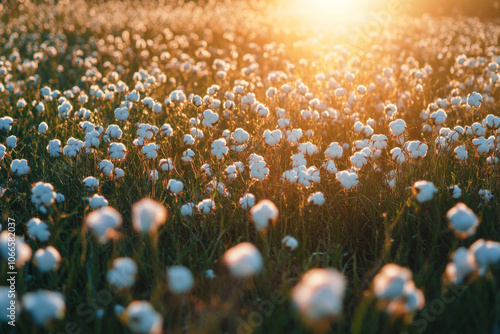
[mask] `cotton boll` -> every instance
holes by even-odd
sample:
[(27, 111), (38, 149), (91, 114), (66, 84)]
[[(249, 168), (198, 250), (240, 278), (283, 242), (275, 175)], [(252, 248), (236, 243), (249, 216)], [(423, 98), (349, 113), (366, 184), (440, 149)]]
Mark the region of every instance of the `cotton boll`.
[(158, 146), (154, 143), (150, 143), (147, 145), (143, 146), (142, 151), (142, 152), (146, 158), (147, 159), (153, 159), (157, 158), (158, 154), (157, 151), (159, 148), (159, 144)]
[(487, 203), (494, 197), (489, 190), (484, 189), (480, 189), (478, 193), (481, 198)]
[(119, 179), (124, 177), (125, 175), (124, 171), (122, 170), (124, 169), (119, 168), (115, 168), (114, 171), (115, 177)]
[(226, 146), (226, 141), (223, 137), (214, 141), (211, 146), (212, 147), (211, 154), (215, 156), (219, 159), (223, 159), (225, 155), (229, 152), (229, 150)]
[(311, 204), (318, 206), (322, 206), (325, 202), (325, 200), (324, 196), (322, 192), (317, 192), (312, 194), (311, 194), (308, 199), (308, 203)]
[(25, 175), (30, 172), (30, 168), (26, 159), (16, 159), (12, 161), (10, 166), (11, 168), (11, 172), (17, 174), (15, 175), (21, 176)]
[(484, 276), (490, 265), (498, 265), (500, 262), (500, 243), (493, 241), (486, 241), (483, 239), (478, 239), (475, 243), (471, 245), (469, 249), (474, 255), (476, 263), (479, 269), (479, 275)]
[(400, 298), (404, 291), (404, 287), (407, 281), (411, 280), (412, 275), (409, 269), (398, 266), (395, 264), (386, 264), (380, 271), (373, 279), (373, 288), (376, 296), (380, 298), (387, 299), (391, 300)]
[(250, 166), (250, 176), (254, 179), (259, 181), (263, 181), (269, 174), (269, 169), (270, 168), (266, 167), (266, 162), (264, 161), (260, 161), (258, 162), (252, 163)]
[(476, 271), (476, 263), (474, 255), (471, 251), (464, 247), (459, 247), (454, 253), (452, 257), (452, 261), (446, 266), (445, 272), (447, 279), (455, 284), (463, 284), (465, 279)]
[(27, 222), (28, 232), (31, 238), (37, 240), (41, 242), (45, 242), (49, 239), (50, 235), (50, 233), (47, 224), (39, 219), (40, 218), (32, 218)]
[(8, 132), (12, 129), (12, 125), (14, 122), (13, 118), (8, 116), (5, 116), (0, 118), (0, 131), (4, 130), (4, 131)]
[(424, 181), (418, 181), (414, 183), (413, 187), (413, 191), (416, 198), (419, 203), (423, 203), (429, 201), (433, 198), (435, 193), (437, 193), (437, 190), (432, 182)]
[(272, 146), (277, 145), (281, 140), (282, 133), (281, 130), (277, 129), (278, 130), (269, 131), (271, 130), (265, 130), (263, 136), (264, 140), (267, 145)]
[(462, 161), (463, 161), (467, 160), (468, 156), (468, 153), (465, 145), (462, 145), (455, 148), (454, 152), (457, 159), (457, 160)]
[(431, 121), (436, 125), (442, 125), (445, 121), (447, 117), (447, 115), (445, 111), (441, 109), (439, 109), (431, 114), (430, 117)]
[(489, 142), (483, 137), (479, 137), (472, 140), (473, 144), (476, 148), (477, 152), (480, 154), (486, 154), (489, 152), (490, 148)]
[(461, 189), (458, 185), (455, 185), (448, 188), (450, 192), (450, 196), (455, 199), (456, 199), (460, 198), (462, 194), (462, 190)]
[(167, 187), (167, 189), (171, 191), (172, 193), (176, 194), (180, 193), (183, 189), (183, 183), (174, 179), (170, 179), (168, 182)]
[(310, 142), (306, 142), (299, 145), (298, 150), (304, 155), (311, 156), (318, 152), (318, 149), (316, 145), (315, 145)]
[(43, 135), (44, 134), (47, 132), (48, 128), (48, 126), (46, 122), (41, 122), (38, 127), (38, 133)]
[[(15, 263), (16, 267), (20, 268), (31, 258), (32, 254), (32, 250), (30, 246), (26, 243), (22, 237), (15, 236)], [(6, 260), (10, 257), (9, 252), (9, 247), (11, 247), (12, 241), (11, 237), (6, 229), (0, 235), (0, 253), (5, 260)]]
[(459, 203), (447, 212), (446, 216), (448, 220), (450, 228), (454, 230), (457, 236), (463, 238), (468, 237), (474, 234), (479, 224), (479, 220), (472, 210), (463, 203)]
[(101, 244), (108, 243), (109, 239), (113, 238), (116, 233), (115, 229), (116, 229), (122, 225), (122, 217), (120, 213), (113, 208), (108, 206), (105, 206), (93, 211), (84, 218), (84, 222), (86, 227), (88, 228)]
[(195, 204), (193, 203), (188, 203), (181, 206), (181, 215), (184, 216), (192, 216), (193, 214), (193, 209), (195, 208)]
[(170, 171), (174, 170), (175, 166), (174, 168), (173, 162), (171, 158), (166, 158), (168, 159), (161, 159), (159, 163), (159, 166), (161, 170), (166, 171)]
[(317, 268), (309, 270), (305, 273), (298, 284), (293, 288), (292, 293), (293, 304), (305, 321), (313, 324), (320, 321), (328, 320), (340, 316), (343, 310), (343, 300), (347, 283), (343, 274), (333, 269), (328, 269)]
[(248, 141), (250, 137), (249, 133), (242, 129), (241, 128), (237, 128), (231, 135), (231, 137), (235, 142), (239, 144), (243, 144), (247, 142)]
[(237, 279), (249, 278), (259, 273), (263, 267), (263, 261), (262, 256), (257, 248), (252, 244), (248, 242), (242, 242), (226, 251), (223, 256), (223, 261), (232, 276)]
[(93, 209), (97, 209), (108, 205), (108, 201), (104, 198), (106, 197), (96, 194), (94, 194), (89, 200), (89, 206)]
[(185, 162), (189, 162), (193, 161), (195, 154), (191, 149), (187, 149), (187, 150), (183, 152), (181, 160)]
[(268, 226), (270, 222), (273, 224), (277, 221), (279, 213), (278, 208), (274, 204), (274, 203), (268, 200), (262, 200), (250, 209), (251, 218), (258, 232), (265, 230)]
[(7, 147), (14, 149), (16, 148), (17, 144), (17, 137), (13, 135), (6, 138), (6, 143)]
[(132, 219), (134, 230), (139, 233), (144, 234), (155, 234), (159, 227), (164, 224), (167, 218), (167, 209), (161, 204), (149, 198), (143, 198), (143, 199), (135, 203), (132, 208)]
[(113, 264), (111, 269), (109, 269), (106, 275), (106, 280), (113, 288), (117, 289), (130, 288), (135, 282), (138, 271), (138, 267), (134, 260), (130, 258), (126, 257), (118, 258), (113, 260)]
[(336, 177), (337, 181), (341, 184), (341, 186), (347, 190), (349, 190), (354, 187), (359, 183), (358, 179), (358, 175), (356, 173), (345, 170), (344, 171), (340, 171), (336, 173)]
[(145, 301), (132, 301), (127, 307), (124, 312), (128, 326), (133, 332), (138, 333), (158, 334), (162, 333), (163, 319), (161, 315), (157, 312), (149, 302)]
[(169, 290), (173, 293), (177, 294), (181, 294), (189, 292), (192, 288), (194, 284), (194, 279), (192, 274), (190, 270), (183, 266), (173, 266), (167, 269), (167, 279)]
[(412, 159), (419, 159), (424, 158), (427, 154), (428, 146), (424, 143), (419, 142), (421, 141), (409, 141), (404, 144), (405, 151), (406, 150)]
[(291, 251), (295, 250), (298, 246), (298, 241), (294, 238), (290, 236), (287, 236), (283, 238), (282, 243), (284, 247)]
[(22, 299), (22, 303), (25, 311), (29, 313), (35, 323), (42, 326), (48, 323), (49, 321), (64, 318), (66, 308), (64, 296), (60, 293), (46, 290), (38, 290), (35, 292), (29, 292), (24, 295)]
[(484, 97), (480, 94), (476, 92), (472, 92), (474, 93), (469, 94), (467, 98), (467, 105), (474, 108), (479, 108), (481, 105), (483, 98)]
[(88, 189), (86, 190), (94, 190), (99, 187), (99, 182), (95, 177), (89, 176), (82, 181), (83, 185)]
[(212, 127), (218, 122), (219, 118), (218, 114), (209, 109), (208, 109), (204, 111), (203, 116), (204, 118), (202, 122), (202, 125), (208, 127)]
[(51, 271), (55, 271), (58, 267), (61, 261), (61, 256), (59, 252), (54, 247), (50, 246), (45, 249), (39, 249), (35, 252), (34, 256), (34, 260), (39, 270), (44, 273)]
[(395, 137), (398, 137), (403, 134), (406, 128), (406, 123), (405, 121), (401, 119), (397, 119), (397, 120), (390, 122), (389, 126), (392, 133)]

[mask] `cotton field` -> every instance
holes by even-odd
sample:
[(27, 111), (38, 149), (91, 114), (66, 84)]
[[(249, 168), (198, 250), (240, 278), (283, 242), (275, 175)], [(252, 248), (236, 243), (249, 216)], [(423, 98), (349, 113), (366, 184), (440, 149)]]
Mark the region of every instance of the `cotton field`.
[(378, 13), (362, 9), (366, 1), (270, 1), (180, 2), (168, 1), (24, 1), (0, 4), (0, 279), (0, 333), (19, 333), (496, 333), (500, 331), (500, 101), (500, 21), (461, 14), (408, 16), (411, 11), (380, 0)]

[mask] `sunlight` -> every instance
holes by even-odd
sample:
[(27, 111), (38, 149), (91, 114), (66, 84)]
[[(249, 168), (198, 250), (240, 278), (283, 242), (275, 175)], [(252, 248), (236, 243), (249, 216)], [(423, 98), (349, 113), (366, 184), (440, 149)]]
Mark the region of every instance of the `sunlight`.
[(314, 24), (317, 28), (330, 28), (334, 24), (350, 24), (358, 22), (368, 13), (368, 0), (312, 0), (308, 1), (300, 0), (292, 0), (285, 3), (295, 14), (299, 16), (302, 22), (310, 24)]

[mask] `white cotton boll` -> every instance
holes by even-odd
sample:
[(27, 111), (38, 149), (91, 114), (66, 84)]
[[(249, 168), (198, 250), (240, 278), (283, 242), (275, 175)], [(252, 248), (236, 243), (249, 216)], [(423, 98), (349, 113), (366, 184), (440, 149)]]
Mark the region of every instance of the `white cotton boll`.
[(29, 292), (24, 295), (22, 299), (22, 303), (24, 310), (30, 314), (35, 323), (42, 326), (48, 323), (49, 321), (64, 318), (66, 308), (65, 299), (62, 293), (45, 290), (38, 290), (34, 292)]
[(266, 162), (264, 161), (260, 161), (258, 162), (252, 163), (250, 166), (250, 174), (251, 178), (260, 181), (262, 181), (268, 176), (269, 172), (269, 168), (266, 167)]
[(365, 153), (361, 152), (355, 152), (353, 156), (350, 157), (350, 161), (353, 167), (360, 169), (362, 167), (367, 163), (367, 156)]
[(479, 137), (472, 140), (473, 145), (475, 146), (478, 153), (481, 154), (486, 154), (489, 152), (490, 148), (489, 142), (483, 137)]
[(243, 195), (239, 200), (240, 207), (243, 209), (248, 209), (252, 208), (255, 204), (255, 197), (254, 195), (250, 193), (247, 193)]
[(404, 147), (406, 151), (407, 151), (412, 159), (419, 159), (424, 158), (427, 154), (428, 147), (426, 144), (419, 141), (409, 141), (404, 144)]
[(460, 284), (464, 283), (465, 278), (472, 274), (476, 271), (476, 263), (474, 255), (471, 251), (464, 247), (459, 247), (453, 254), (452, 258), (452, 262), (448, 263), (446, 267), (445, 272), (447, 279), (456, 284)]
[(182, 153), (182, 157), (181, 160), (185, 162), (189, 162), (193, 161), (195, 154), (191, 149), (188, 149)]
[(318, 150), (317, 146), (310, 142), (306, 142), (299, 145), (298, 150), (303, 154), (309, 156), (311, 156), (318, 152)]
[(159, 163), (159, 166), (161, 170), (166, 171), (170, 171), (174, 169), (175, 168), (173, 164), (173, 162), (171, 158), (166, 158), (168, 159), (161, 159)]
[(99, 180), (92, 176), (89, 176), (82, 181), (83, 185), (88, 189), (86, 190), (95, 190), (99, 185)]
[(482, 126), (485, 128), (493, 129), (497, 129), (500, 128), (500, 117), (490, 114), (484, 118), (482, 122)]
[(484, 136), (486, 132), (486, 130), (480, 123), (476, 122), (475, 123), (474, 122), (470, 128), (470, 130), (474, 135), (479, 136)]
[(347, 94), (347, 90), (344, 88), (340, 87), (340, 88), (335, 89), (334, 93), (337, 98), (339, 98), (346, 95)]
[(218, 122), (219, 118), (218, 114), (209, 109), (208, 109), (204, 111), (203, 116), (204, 118), (202, 122), (202, 125), (208, 127), (212, 127)]
[(93, 209), (97, 209), (108, 205), (108, 201), (104, 198), (106, 197), (96, 194), (94, 194), (89, 200), (89, 206)]
[(468, 156), (468, 153), (465, 145), (462, 145), (455, 148), (454, 152), (457, 159), (458, 160), (463, 161), (467, 160)]
[(474, 93), (469, 94), (467, 98), (467, 105), (474, 108), (478, 108), (480, 107), (483, 100), (483, 96), (480, 94), (476, 92), (472, 92)]
[(134, 230), (139, 233), (144, 234), (155, 234), (159, 227), (164, 224), (167, 218), (167, 209), (160, 203), (156, 201), (149, 198), (144, 198), (134, 204), (132, 208), (132, 219)]
[(193, 145), (195, 143), (195, 139), (192, 135), (188, 134), (184, 135), (183, 139), (183, 143), (186, 145)]
[(6, 138), (6, 143), (7, 147), (15, 149), (17, 145), (17, 137), (13, 135), (10, 136)]
[(290, 236), (286, 236), (282, 239), (282, 243), (284, 247), (291, 251), (295, 250), (298, 246), (298, 241), (294, 238)]
[(147, 159), (153, 159), (157, 158), (158, 154), (157, 151), (159, 147), (159, 145), (157, 145), (154, 143), (150, 143), (147, 145), (143, 146), (142, 151), (142, 152)]
[(438, 192), (433, 183), (432, 182), (424, 181), (418, 181), (414, 183), (413, 188), (413, 192), (418, 202), (421, 203), (427, 202), (433, 199), (434, 195)]
[(173, 136), (173, 130), (170, 124), (163, 124), (161, 128), (162, 134), (166, 136)]
[(374, 278), (373, 281), (373, 288), (376, 296), (379, 298), (391, 300), (399, 299), (403, 295), (404, 291), (405, 284), (412, 279), (412, 274), (410, 270), (406, 268), (391, 263), (384, 266)]
[(90, 131), (92, 132), (88, 132), (85, 136), (85, 139), (84, 144), (87, 149), (95, 148), (99, 147), (100, 143), (99, 135), (100, 135), (98, 131)]
[(278, 127), (282, 129), (284, 129), (290, 126), (290, 119), (288, 118), (279, 118), (277, 124), (278, 122)]
[(372, 135), (370, 140), (373, 144), (373, 147), (376, 149), (381, 150), (387, 147), (387, 140), (388, 138), (384, 135)]
[(233, 180), (231, 179), (236, 179), (238, 174), (238, 170), (236, 166), (234, 165), (229, 165), (225, 170), (225, 174), (226, 174), (228, 179)]
[(39, 125), (38, 129), (38, 133), (41, 134), (45, 134), (47, 132), (48, 128), (48, 126), (46, 122), (41, 122)]
[(347, 170), (343, 170), (345, 171), (340, 171), (336, 173), (336, 177), (337, 181), (341, 184), (341, 186), (347, 190), (349, 190), (354, 187), (359, 183), (358, 176), (358, 174), (351, 172)]
[(282, 181), (294, 184), (298, 179), (298, 171), (293, 169), (291, 170), (290, 170), (283, 172), (282, 177)]
[(96, 237), (99, 242), (103, 244), (108, 242), (112, 236), (113, 238), (114, 230), (122, 225), (122, 217), (120, 213), (115, 209), (109, 206), (105, 206), (101, 208), (93, 211), (85, 217), (84, 221), (85, 225), (92, 233)]
[(115, 109), (114, 114), (115, 118), (120, 121), (124, 121), (128, 119), (129, 115), (128, 109), (126, 107), (123, 107)]
[(181, 206), (181, 215), (184, 216), (192, 216), (194, 212), (195, 204), (193, 203), (188, 203)]
[(61, 256), (59, 252), (53, 246), (49, 246), (44, 249), (41, 248), (36, 251), (34, 255), (34, 260), (38, 269), (44, 273), (57, 270), (58, 267), (61, 261)]
[(0, 118), (0, 131), (4, 130), (8, 132), (9, 131), (12, 129), (12, 125), (14, 122), (13, 118), (8, 116), (5, 116)]
[(50, 233), (47, 224), (39, 219), (40, 218), (32, 218), (27, 222), (28, 232), (29, 236), (33, 239), (37, 240), (41, 242), (46, 242), (50, 237)]
[(30, 168), (26, 159), (16, 159), (12, 161), (10, 166), (11, 168), (11, 172), (17, 174), (15, 175), (21, 176), (25, 175), (30, 172)]
[(461, 189), (458, 185), (455, 185), (448, 188), (450, 192), (450, 196), (455, 199), (456, 199), (460, 198), (462, 194), (462, 190)]
[(6, 151), (6, 147), (4, 145), (0, 144), (0, 159), (3, 159), (5, 157)]
[(169, 290), (173, 293), (177, 294), (181, 294), (189, 292), (192, 288), (194, 284), (194, 279), (192, 274), (190, 270), (183, 266), (174, 266), (167, 268), (167, 275), (167, 279)]
[(251, 218), (256, 228), (259, 232), (268, 228), (269, 223), (275, 224), (277, 221), (279, 213), (278, 209), (272, 201), (266, 200), (262, 200), (250, 209)]
[(292, 164), (293, 167), (297, 167), (302, 166), (307, 164), (307, 162), (305, 158), (303, 153), (298, 153), (291, 156)]
[(168, 182), (167, 187), (167, 189), (171, 191), (172, 193), (176, 194), (180, 193), (183, 189), (183, 185), (182, 181), (178, 181), (174, 179), (170, 179)]
[(480, 239), (470, 246), (469, 250), (474, 254), (475, 260), (479, 269), (479, 275), (484, 276), (490, 265), (498, 265), (500, 262), (500, 243), (493, 241), (485, 241), (484, 239)]
[(278, 129), (276, 130), (271, 131), (266, 129), (263, 135), (264, 140), (267, 145), (272, 146), (277, 145), (281, 140), (282, 133), (281, 130)]
[(263, 267), (263, 261), (262, 256), (257, 248), (252, 244), (248, 242), (242, 242), (226, 251), (223, 256), (223, 261), (232, 276), (237, 279), (249, 278), (259, 273)]
[(138, 271), (138, 267), (134, 260), (130, 258), (126, 257), (121, 257), (113, 260), (113, 264), (111, 269), (109, 269), (106, 275), (106, 280), (113, 288), (117, 289), (130, 288), (135, 282)]
[(334, 160), (329, 159), (325, 161), (324, 161), (322, 165), (323, 168), (326, 169), (329, 174), (334, 174), (338, 172), (338, 170), (335, 164)]
[(447, 212), (446, 216), (448, 220), (450, 228), (454, 230), (456, 235), (463, 238), (468, 237), (474, 234), (479, 224), (479, 220), (472, 210), (463, 203), (459, 203)]
[(190, 131), (192, 136), (196, 139), (202, 139), (204, 138), (204, 134), (202, 130), (197, 128), (191, 128), (191, 130)]
[(203, 200), (198, 203), (197, 208), (201, 214), (202, 213), (203, 215), (207, 215), (211, 212), (216, 209), (215, 203), (212, 199), (208, 198)]
[(250, 137), (249, 133), (244, 130), (241, 128), (237, 128), (231, 135), (231, 137), (235, 142), (239, 144), (243, 144), (247, 142), (248, 141)]
[(334, 142), (330, 144), (328, 148), (325, 152), (325, 157), (329, 158), (330, 159), (341, 159), (343, 154), (343, 148), (336, 142)]
[(212, 148), (211, 150), (211, 154), (215, 156), (219, 159), (223, 159), (224, 157), (229, 151), (228, 147), (226, 145), (226, 141), (223, 137), (214, 141), (211, 146)]
[(287, 140), (290, 144), (295, 145), (297, 145), (303, 135), (303, 133), (301, 129), (294, 129), (290, 130), (287, 130), (286, 132)]
[[(20, 268), (31, 258), (32, 254), (32, 250), (30, 246), (26, 243), (22, 237), (15, 236), (15, 261), (16, 267)], [(0, 253), (2, 257), (6, 260), (10, 257), (9, 252), (9, 248), (12, 244), (12, 240), (10, 234), (6, 229), (0, 235)]]
[(484, 189), (480, 189), (478, 193), (481, 198), (486, 202), (488, 202), (494, 197), (489, 190)]
[(445, 121), (447, 117), (447, 115), (445, 111), (441, 109), (439, 109), (431, 114), (430, 117), (432, 121), (435, 125), (442, 125)]
[(389, 126), (392, 134), (396, 137), (398, 137), (403, 134), (406, 128), (406, 123), (405, 121), (401, 119), (397, 119), (397, 120), (390, 122)]
[(149, 302), (145, 301), (132, 301), (127, 307), (124, 312), (127, 322), (128, 327), (134, 332), (137, 333), (158, 334), (162, 333), (163, 321), (162, 317), (153, 307)]
[(314, 192), (316, 193), (311, 194), (308, 199), (308, 203), (311, 204), (318, 206), (322, 206), (325, 202), (325, 200), (324, 196), (322, 192)]
[(390, 151), (392, 158), (393, 161), (399, 164), (403, 163), (406, 159), (404, 153), (398, 146)]
[(497, 165), (499, 162), (499, 158), (497, 157), (492, 156), (487, 158), (487, 163), (491, 165)]
[[(109, 153), (111, 159), (117, 160), (121, 160), (125, 158), (127, 151), (125, 145), (121, 143), (111, 143), (108, 149), (108, 153)], [(108, 167), (113, 168), (111, 163), (110, 161), (111, 165), (107, 164)], [(106, 174), (108, 173), (103, 172), (103, 174), (108, 175), (110, 175), (110, 173)]]
[(292, 293), (293, 304), (300, 314), (307, 322), (314, 323), (322, 320), (340, 316), (343, 310), (343, 300), (347, 283), (344, 275), (336, 270), (328, 268), (316, 268), (308, 271), (303, 275), (299, 283), (293, 288)]
[(101, 172), (102, 173), (106, 176), (110, 176), (112, 174), (114, 166), (112, 162), (108, 160), (104, 159), (99, 163), (98, 167)]
[(52, 184), (39, 181), (32, 186), (32, 191), (31, 200), (34, 205), (38, 208), (42, 206), (48, 207), (54, 203), (57, 195)]

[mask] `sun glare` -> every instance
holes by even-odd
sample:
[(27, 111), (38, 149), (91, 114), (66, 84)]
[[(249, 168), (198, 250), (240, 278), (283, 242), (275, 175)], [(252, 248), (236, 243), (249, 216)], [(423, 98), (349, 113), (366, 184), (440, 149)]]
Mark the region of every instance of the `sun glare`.
[(301, 0), (292, 0), (287, 3), (293, 11), (305, 22), (313, 23), (317, 26), (325, 25), (353, 23), (358, 22), (362, 17), (366, 15), (368, 11), (367, 0), (311, 0), (307, 1)]

